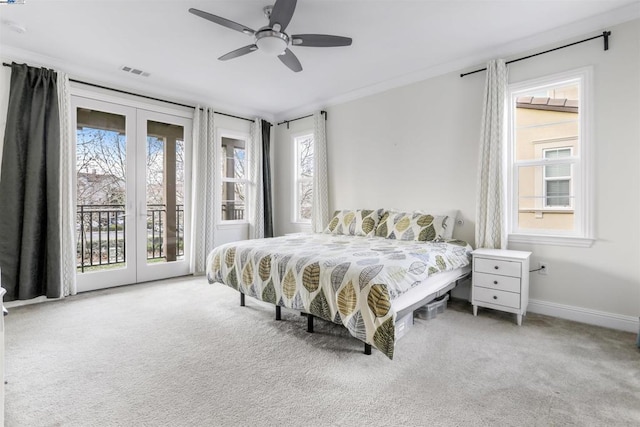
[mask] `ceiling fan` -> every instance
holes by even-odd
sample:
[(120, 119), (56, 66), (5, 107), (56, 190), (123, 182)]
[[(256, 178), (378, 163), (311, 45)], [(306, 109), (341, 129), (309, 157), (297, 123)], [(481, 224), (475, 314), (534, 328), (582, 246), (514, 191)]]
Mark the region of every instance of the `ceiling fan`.
[(190, 13), (228, 28), (241, 32), (254, 38), (254, 43), (245, 46), (230, 52), (217, 59), (224, 61), (242, 56), (258, 50), (278, 57), (288, 68), (295, 72), (302, 71), (302, 67), (297, 57), (289, 48), (289, 46), (322, 47), (329, 47), (348, 46), (352, 44), (352, 39), (347, 37), (319, 34), (307, 34), (289, 35), (284, 32), (294, 13), (297, 0), (276, 0), (275, 5), (263, 7), (265, 15), (270, 23), (256, 31), (236, 22), (193, 8), (188, 9)]

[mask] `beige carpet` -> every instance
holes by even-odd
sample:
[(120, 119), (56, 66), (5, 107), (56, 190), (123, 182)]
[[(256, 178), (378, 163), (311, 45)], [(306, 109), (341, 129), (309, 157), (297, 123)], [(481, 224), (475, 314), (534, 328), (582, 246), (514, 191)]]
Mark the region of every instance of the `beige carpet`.
[(587, 426), (640, 425), (640, 357), (634, 335), (531, 314), (519, 328), (511, 315), (481, 309), (478, 317), (473, 317), (469, 304), (458, 300), (434, 320), (417, 320), (410, 332), (398, 342), (393, 362), (375, 350), (371, 356), (362, 355), (362, 345), (340, 327), (317, 320), (315, 334), (305, 332), (306, 320), (296, 312), (283, 310), (283, 322), (274, 321), (274, 308), (247, 297), (247, 307), (239, 307), (238, 293), (222, 285), (208, 285), (203, 276), (87, 293), (63, 301), (14, 308), (6, 318), (6, 426), (337, 426), (435, 426), (439, 425), (482, 426)]

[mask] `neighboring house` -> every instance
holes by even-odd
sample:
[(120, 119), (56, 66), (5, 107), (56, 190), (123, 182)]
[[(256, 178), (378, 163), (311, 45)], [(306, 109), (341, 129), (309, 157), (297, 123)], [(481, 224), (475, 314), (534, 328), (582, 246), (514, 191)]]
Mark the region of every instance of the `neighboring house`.
[[(574, 155), (578, 146), (577, 142), (579, 137), (578, 106), (577, 98), (523, 97), (517, 99), (515, 125), (516, 151), (515, 155), (518, 160), (551, 159)], [(571, 230), (574, 226), (572, 179), (573, 172), (570, 165), (551, 165), (549, 166), (522, 168), (520, 179), (520, 195), (528, 195), (519, 201), (519, 227), (528, 229)]]

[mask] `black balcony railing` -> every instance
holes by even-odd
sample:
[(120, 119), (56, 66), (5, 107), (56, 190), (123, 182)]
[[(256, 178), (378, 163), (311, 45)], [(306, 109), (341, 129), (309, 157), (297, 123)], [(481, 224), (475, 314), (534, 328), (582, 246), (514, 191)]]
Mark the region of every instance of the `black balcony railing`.
[(244, 204), (234, 204), (230, 203), (227, 205), (228, 202), (223, 202), (222, 207), (222, 220), (244, 220), (244, 215), (245, 209)]
[[(165, 253), (163, 241), (164, 237), (164, 224), (166, 224), (166, 206), (163, 204), (149, 204), (147, 207), (147, 259), (154, 259), (165, 258)], [(176, 256), (184, 256), (184, 205), (176, 205), (176, 227), (175, 231), (176, 239)]]
[[(81, 272), (98, 267), (125, 263), (127, 249), (125, 211), (124, 205), (77, 205), (76, 231), (77, 237), (77, 267)], [(159, 259), (166, 258), (166, 251), (164, 243), (166, 216), (166, 205), (155, 204), (147, 206), (147, 259)], [(176, 205), (175, 250), (177, 257), (184, 256), (184, 205)]]

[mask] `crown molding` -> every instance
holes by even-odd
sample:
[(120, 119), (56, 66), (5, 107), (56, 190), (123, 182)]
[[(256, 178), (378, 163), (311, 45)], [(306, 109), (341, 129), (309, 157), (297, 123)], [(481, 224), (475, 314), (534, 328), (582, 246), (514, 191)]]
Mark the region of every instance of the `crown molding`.
[(635, 2), (626, 6), (598, 15), (512, 42), (480, 51), (474, 55), (468, 57), (412, 72), (351, 91), (341, 95), (284, 111), (275, 114), (276, 121), (282, 121), (288, 118), (306, 114), (310, 111), (314, 111), (345, 103), (396, 88), (408, 85), (453, 72), (458, 73), (462, 70), (470, 70), (480, 67), (490, 59), (500, 57), (508, 60), (530, 50), (584, 36), (589, 33), (601, 31), (610, 27), (640, 18), (640, 3)]

